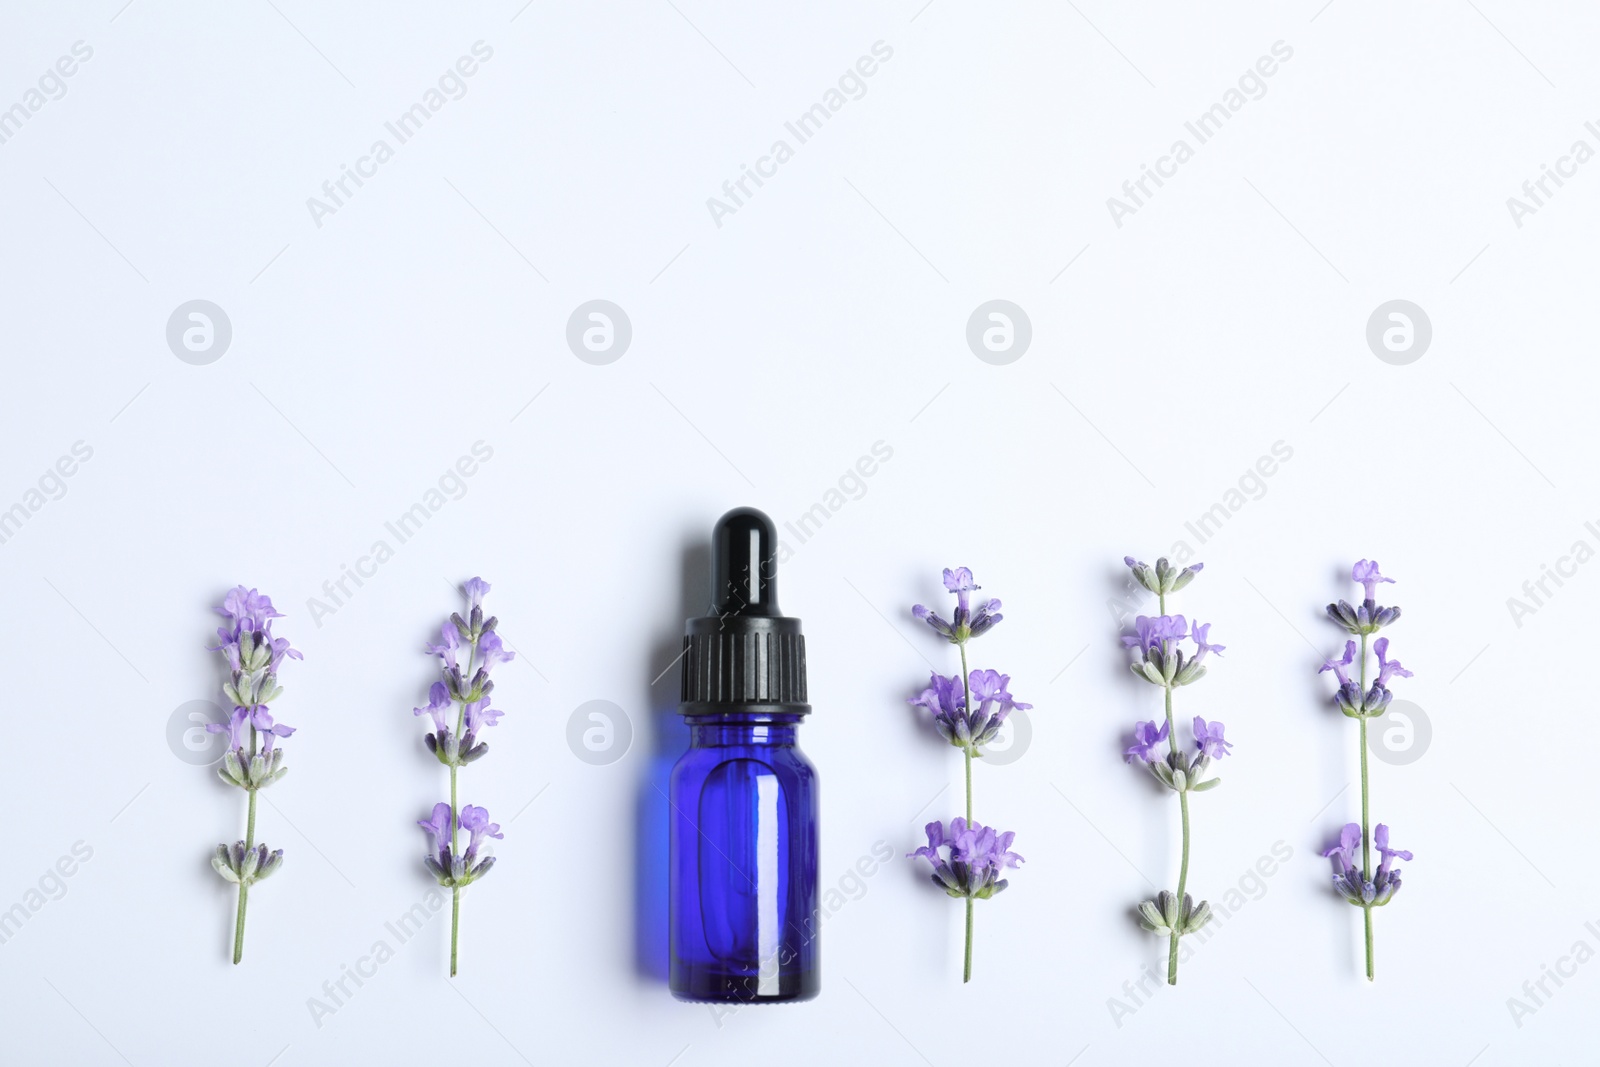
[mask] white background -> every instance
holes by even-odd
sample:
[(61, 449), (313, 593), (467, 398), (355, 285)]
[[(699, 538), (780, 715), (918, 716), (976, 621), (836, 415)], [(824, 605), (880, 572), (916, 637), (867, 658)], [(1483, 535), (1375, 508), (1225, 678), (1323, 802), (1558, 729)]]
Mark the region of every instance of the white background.
[[(815, 4), (772, 10), (703, 3), (319, 6), (294, 0), (218, 5), (113, 1), (9, 8), (0, 20), (0, 108), (16, 103), (79, 40), (94, 54), (0, 149), (5, 374), (0, 508), (18, 503), (78, 440), (94, 455), (0, 547), (7, 729), (0, 909), (21, 902), (76, 841), (94, 854), (0, 949), (9, 1062), (96, 1064), (427, 1062), (470, 1054), (481, 1063), (1109, 1063), (1575, 1062), (1587, 1054), (1600, 964), (1586, 963), (1518, 1021), (1507, 1006), (1597, 922), (1586, 606), (1600, 578), (1586, 565), (1517, 625), (1506, 606), (1596, 520), (1591, 316), (1600, 165), (1583, 168), (1518, 227), (1505, 203), (1599, 118), (1593, 15), (1554, 5), (1310, 3), (1212, 6)], [(822, 880), (833, 887), (881, 840), (897, 855), (826, 922), (820, 1000), (723, 1016), (672, 1000), (652, 970), (651, 782), (677, 754), (669, 723), (682, 618), (701, 609), (697, 551), (721, 511), (746, 502), (795, 521), (881, 440), (894, 454), (781, 569), (782, 606), (805, 621), (814, 712), (801, 737), (823, 780)], [(1221, 789), (1196, 798), (1192, 889), (1218, 902), (1280, 841), (1293, 855), (1181, 970), (1181, 984), (1134, 1003), (1122, 989), (1165, 954), (1130, 918), (1136, 901), (1177, 878), (1176, 806), (1119, 758), (1132, 722), (1157, 713), (1159, 692), (1128, 675), (1110, 610), (1130, 552), (1151, 560), (1184, 540), (1207, 570), (1171, 607), (1209, 621), (1228, 652), (1177, 707), (1223, 720), (1235, 745)], [(497, 870), (466, 895), (460, 979), (447, 980), (447, 918), (439, 917), (318, 1026), (308, 1005), (428, 890), (418, 819), (446, 788), (411, 713), (434, 674), (420, 647), (476, 573), (520, 658), (501, 669), (491, 755), (464, 773), (464, 795), (507, 825)], [(978, 818), (1015, 830), (1027, 864), (979, 914), (975, 981), (960, 985), (960, 910), (904, 858), (926, 820), (959, 812), (960, 760), (903, 703), (954, 655), (909, 616), (913, 602), (947, 605), (938, 570), (960, 563), (1005, 602), (1005, 622), (972, 648), (1036, 708), (1022, 759), (976, 770)], [(1357, 810), (1355, 725), (1336, 714), (1317, 666), (1343, 636), (1319, 614), (1362, 555), (1380, 560), (1406, 616), (1388, 633), (1415, 677), (1394, 687), (1432, 720), (1432, 746), (1409, 766), (1374, 762), (1373, 811), (1416, 856), (1398, 900), (1377, 916), (1378, 983), (1360, 977), (1359, 913), (1332, 896), (1320, 850)], [(244, 798), (170, 750), (166, 725), (185, 701), (220, 698), (210, 607), (241, 580), (273, 595), (305, 660), (283, 671), (290, 775), (265, 795), (259, 829), (287, 866), (253, 894), (244, 965), (228, 964), (233, 902), (206, 855), (242, 831)], [(306, 205), (479, 40), (494, 50), (465, 88), (319, 227)], [(717, 226), (706, 204), (880, 40), (894, 55), (767, 184)], [(1010, 366), (980, 362), (964, 339), (972, 310), (999, 297), (1026, 310), (1034, 340)], [(590, 366), (566, 346), (567, 317), (592, 298), (625, 308), (634, 340), (616, 363)], [(1367, 317), (1392, 298), (1425, 308), (1434, 340), (1409, 366), (1382, 363), (1365, 343)], [(192, 298), (224, 308), (234, 339), (209, 366), (180, 362), (165, 342), (168, 316)], [(595, 698), (624, 708), (634, 736), (622, 759), (590, 766), (568, 748), (568, 717)], [(494, 455), (408, 544), (384, 531), (480, 439)], [(1183, 130), (1281, 40), (1294, 54), (1206, 145)], [(1205, 545), (1185, 530), (1281, 440), (1293, 454)], [(1183, 136), (1196, 155), (1119, 228), (1105, 202)], [(354, 595), (314, 622), (309, 601), (382, 538), (396, 551)]]

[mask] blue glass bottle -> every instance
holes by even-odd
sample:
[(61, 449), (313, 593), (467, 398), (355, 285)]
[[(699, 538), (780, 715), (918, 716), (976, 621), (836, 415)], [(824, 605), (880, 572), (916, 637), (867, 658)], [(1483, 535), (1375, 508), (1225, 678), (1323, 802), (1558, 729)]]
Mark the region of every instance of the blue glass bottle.
[(807, 715), (804, 646), (799, 620), (780, 615), (776, 599), (776, 530), (768, 516), (744, 507), (722, 516), (713, 533), (713, 614), (687, 621), (680, 712), (690, 728), (690, 748), (677, 763), (671, 779), (670, 900), (670, 989), (679, 999), (741, 1003), (796, 1001), (814, 997), (820, 990), (817, 774), (796, 745), (797, 724)]

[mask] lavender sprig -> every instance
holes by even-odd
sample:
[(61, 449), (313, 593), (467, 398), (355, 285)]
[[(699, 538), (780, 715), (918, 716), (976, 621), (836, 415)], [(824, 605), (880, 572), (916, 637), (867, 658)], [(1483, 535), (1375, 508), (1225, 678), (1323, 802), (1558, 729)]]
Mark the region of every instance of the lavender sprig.
[[(1393, 698), (1388, 686), (1393, 677), (1410, 678), (1414, 673), (1388, 657), (1390, 639), (1381, 636), (1371, 645), (1380, 667), (1372, 685), (1368, 686), (1368, 642), (1371, 635), (1400, 618), (1401, 608), (1376, 603), (1377, 586), (1395, 581), (1382, 575), (1377, 561), (1362, 559), (1352, 567), (1351, 580), (1363, 586), (1364, 597), (1358, 608), (1341, 599), (1325, 609), (1332, 621), (1360, 639), (1359, 653), (1356, 640), (1347, 640), (1340, 659), (1328, 658), (1318, 673), (1332, 671), (1339, 685), (1333, 700), (1345, 716), (1359, 720), (1362, 822), (1345, 824), (1338, 843), (1321, 853), (1334, 861), (1333, 887), (1350, 904), (1363, 908), (1366, 972), (1369, 981), (1375, 978), (1372, 909), (1389, 903), (1401, 886), (1401, 870), (1392, 867), (1393, 859), (1413, 860), (1411, 851), (1389, 849), (1389, 827), (1381, 822), (1373, 829), (1369, 814), (1368, 720), (1382, 716)], [(1371, 852), (1375, 846), (1382, 859), (1375, 873), (1372, 867)], [(1359, 868), (1355, 863), (1355, 848), (1360, 844), (1362, 857)], [(1357, 678), (1351, 679), (1350, 670), (1360, 657)]]
[[(499, 824), (490, 822), (487, 809), (471, 805), (457, 807), (457, 771), (485, 756), (489, 745), (478, 738), (482, 730), (496, 725), (504, 712), (490, 706), (494, 684), (489, 675), (498, 664), (514, 659), (496, 632), (498, 619), (483, 617), (482, 600), (492, 587), (476, 576), (462, 586), (469, 608), (467, 618), (456, 612), (441, 627), (439, 644), (429, 644), (426, 650), (440, 658), (444, 677), (430, 686), (428, 705), (414, 709), (414, 715), (429, 715), (433, 728), (424, 738), (427, 748), (450, 771), (450, 802), (435, 804), (430, 818), (417, 823), (431, 836), (430, 851), (423, 863), (439, 884), (452, 889), (452, 913), (450, 975), (456, 977), (459, 934), (460, 890), (486, 875), (496, 862), (494, 856), (480, 852), (484, 838), (503, 839)], [(463, 830), (471, 836), (465, 850), (460, 849), (459, 834)]]
[(947, 831), (942, 821), (929, 822), (925, 828), (929, 844), (907, 855), (925, 857), (933, 867), (932, 881), (951, 896), (965, 900), (966, 925), (963, 982), (971, 981), (973, 937), (973, 900), (988, 899), (1008, 886), (1008, 880), (998, 876), (1003, 869), (1020, 866), (1024, 858), (1009, 850), (1015, 834), (984, 826), (973, 820), (972, 760), (984, 756), (984, 746), (993, 740), (1012, 711), (1029, 709), (1033, 706), (1016, 700), (1009, 691), (1010, 676), (991, 670), (968, 670), (966, 647), (968, 641), (987, 632), (1002, 620), (1000, 600), (990, 598), (973, 609), (969, 594), (979, 589), (969, 568), (944, 569), (943, 585), (958, 598), (951, 622), (921, 605), (913, 606), (913, 615), (959, 649), (962, 667), (960, 676), (930, 675), (929, 687), (908, 703), (926, 709), (940, 735), (964, 753), (966, 796), (965, 816), (952, 818)]
[[(1172, 707), (1173, 689), (1192, 684), (1205, 676), (1207, 655), (1221, 655), (1226, 647), (1209, 641), (1210, 625), (1166, 613), (1166, 596), (1189, 585), (1203, 568), (1203, 563), (1176, 569), (1163, 557), (1153, 567), (1130, 556), (1123, 559), (1143, 588), (1158, 595), (1159, 617), (1138, 616), (1133, 634), (1122, 636), (1123, 645), (1135, 653), (1131, 672), (1164, 690), (1165, 719), (1135, 724), (1132, 745), (1125, 750), (1126, 761), (1140, 760), (1155, 778), (1179, 797), (1182, 828), (1182, 849), (1177, 892), (1163, 890), (1139, 906), (1141, 927), (1169, 937), (1168, 983), (1176, 985), (1180, 937), (1200, 930), (1212, 918), (1209, 904), (1203, 900), (1196, 904), (1186, 891), (1190, 852), (1189, 794), (1207, 791), (1219, 785), (1222, 779), (1204, 777), (1213, 760), (1223, 759), (1231, 748), (1223, 723), (1197, 716), (1192, 720), (1193, 752), (1186, 754), (1179, 743)], [(1167, 754), (1158, 752), (1164, 741)], [(1185, 649), (1185, 639), (1194, 647)]]
[(267, 706), (283, 692), (277, 681), (277, 671), (284, 658), (303, 659), (301, 653), (291, 648), (289, 641), (272, 635), (272, 619), (285, 617), (274, 609), (269, 597), (241, 584), (228, 592), (217, 612), (225, 617), (227, 625), (218, 628), (219, 645), (206, 648), (224, 653), (231, 671), (222, 691), (234, 706), (226, 724), (207, 724), (207, 732), (229, 734), (229, 740), (218, 775), (225, 783), (244, 789), (248, 795), (247, 836), (231, 845), (218, 844), (211, 865), (225, 881), (239, 886), (232, 963), (241, 963), (249, 888), (281, 868), (283, 852), (255, 842), (257, 792), (285, 777), (284, 752), (275, 742), (293, 734), (295, 729), (275, 721)]

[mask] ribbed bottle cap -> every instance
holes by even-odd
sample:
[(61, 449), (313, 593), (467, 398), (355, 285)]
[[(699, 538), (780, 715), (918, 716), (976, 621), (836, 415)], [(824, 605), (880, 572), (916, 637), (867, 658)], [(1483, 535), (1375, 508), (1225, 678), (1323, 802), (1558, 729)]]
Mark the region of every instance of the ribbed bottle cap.
[(687, 620), (683, 657), (680, 712), (685, 715), (709, 715), (742, 712), (807, 715), (805, 648), (799, 620), (781, 615), (776, 599), (776, 529), (771, 519), (755, 508), (736, 508), (720, 518), (713, 530), (712, 614)]

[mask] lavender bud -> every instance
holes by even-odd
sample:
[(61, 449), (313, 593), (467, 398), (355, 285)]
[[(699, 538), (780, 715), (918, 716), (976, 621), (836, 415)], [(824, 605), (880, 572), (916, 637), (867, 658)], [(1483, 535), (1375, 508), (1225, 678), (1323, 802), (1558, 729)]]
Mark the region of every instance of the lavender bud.
[(1126, 556), (1123, 561), (1130, 569), (1135, 580), (1148, 591), (1154, 593), (1160, 593), (1159, 580), (1154, 571), (1149, 565), (1130, 556)]
[(211, 860), (212, 865), (219, 875), (229, 882), (237, 884), (239, 880), (238, 875), (231, 862), (231, 856), (227, 845), (219, 843)]
[(1158, 900), (1165, 924), (1169, 929), (1178, 927), (1181, 917), (1180, 905), (1176, 894), (1170, 891), (1163, 890), (1158, 893)]
[(1195, 564), (1174, 573), (1166, 591), (1173, 592), (1181, 590), (1193, 581), (1195, 577), (1203, 568), (1203, 564)]
[(283, 849), (272, 850), (268, 857), (262, 862), (255, 878), (257, 882), (264, 880), (279, 869), (282, 864)]

